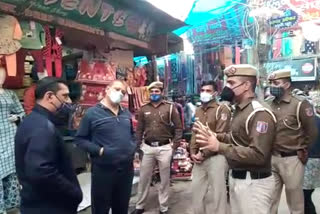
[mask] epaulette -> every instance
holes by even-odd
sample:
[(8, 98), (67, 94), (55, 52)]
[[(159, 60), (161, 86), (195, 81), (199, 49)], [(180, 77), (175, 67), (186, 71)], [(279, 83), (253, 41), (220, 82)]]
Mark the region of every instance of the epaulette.
[(268, 96), (268, 97), (264, 99), (264, 103), (265, 102), (268, 104), (272, 103), (274, 101), (275, 97), (273, 96)]
[(140, 108), (147, 106), (149, 103), (144, 103), (146, 104), (142, 104)]
[(168, 101), (169, 100), (164, 100), (163, 103), (170, 104), (170, 105), (174, 105), (174, 102)]
[(291, 93), (292, 97), (296, 98), (299, 102), (300, 101), (308, 100), (307, 96), (305, 95), (296, 94), (292, 93), (292, 95)]

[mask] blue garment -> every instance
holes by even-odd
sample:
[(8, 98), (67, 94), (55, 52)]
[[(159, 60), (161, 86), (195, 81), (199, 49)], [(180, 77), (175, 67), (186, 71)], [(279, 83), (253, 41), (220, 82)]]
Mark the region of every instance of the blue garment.
[[(316, 140), (311, 146), (309, 149), (308, 153), (310, 158), (320, 158), (320, 134), (319, 134), (317, 138), (316, 139)], [(315, 116), (317, 128), (318, 128), (318, 132), (320, 133), (320, 117), (319, 116)]]
[[(88, 109), (79, 126), (75, 139), (75, 143), (86, 151), (91, 155), (92, 161), (94, 164), (115, 165), (130, 162), (133, 160), (136, 144), (133, 131), (130, 112), (126, 109), (120, 108), (118, 115), (114, 115), (110, 110), (101, 104), (97, 104), (97, 105)], [(102, 157), (99, 156), (99, 152), (102, 147), (104, 148), (104, 153)]]
[(21, 192), (21, 205), (20, 209), (22, 214), (40, 214), (44, 213), (49, 214), (76, 214), (78, 206), (82, 199), (82, 194), (80, 186), (75, 173), (73, 169), (70, 157), (66, 150), (65, 144), (62, 137), (52, 121), (55, 115), (39, 105), (36, 105), (31, 114), (25, 118), (18, 128), (15, 139), (15, 150), (16, 170), (19, 181), (22, 187)]

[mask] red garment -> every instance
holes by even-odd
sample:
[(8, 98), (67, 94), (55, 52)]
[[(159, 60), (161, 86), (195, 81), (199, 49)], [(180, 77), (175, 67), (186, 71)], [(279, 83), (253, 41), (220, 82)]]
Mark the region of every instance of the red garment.
[(61, 30), (57, 29), (55, 31), (55, 35), (53, 36), (51, 35), (50, 28), (47, 24), (44, 28), (46, 36), (46, 47), (44, 47), (42, 51), (45, 58), (46, 63), (46, 67), (48, 75), (49, 76), (53, 76), (52, 66), (52, 62), (56, 63), (55, 64), (55, 76), (59, 78), (62, 76), (62, 45), (58, 43), (56, 38), (60, 39), (61, 40), (63, 36), (63, 32)]
[(25, 90), (23, 98), (24, 104), (24, 109), (27, 115), (31, 113), (35, 105), (36, 101), (35, 96), (36, 84), (33, 84), (33, 85), (29, 87), (29, 88)]

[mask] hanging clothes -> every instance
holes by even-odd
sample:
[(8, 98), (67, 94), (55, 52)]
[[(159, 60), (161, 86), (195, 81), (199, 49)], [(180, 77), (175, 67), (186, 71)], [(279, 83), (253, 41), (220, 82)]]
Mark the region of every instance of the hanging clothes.
[(281, 53), (282, 37), (281, 39), (282, 35), (281, 33), (277, 33), (274, 38), (273, 41), (273, 58), (275, 59), (281, 57)]
[(17, 208), (20, 204), (20, 200), (19, 185), (17, 177), (15, 173), (9, 175), (3, 179), (0, 179), (0, 213), (6, 213), (6, 210), (11, 210), (9, 209)]
[(63, 36), (63, 32), (59, 29), (52, 29), (47, 25), (45, 26), (44, 26), (46, 42), (46, 45), (42, 52), (45, 59), (46, 68), (48, 73), (48, 76), (53, 76), (53, 67), (52, 65), (54, 61), (55, 69), (55, 76), (59, 78), (62, 76), (62, 44), (60, 43)]
[(36, 103), (35, 94), (36, 86), (38, 85), (34, 84), (32, 86), (25, 90), (23, 98), (24, 104), (24, 108), (25, 112), (27, 115), (31, 113)]
[[(15, 89), (22, 88), (23, 86), (23, 81), (25, 73), (25, 59), (27, 55), (31, 55), (33, 58), (35, 62), (37, 72), (43, 73), (44, 71), (42, 51), (40, 50), (29, 50), (22, 48), (16, 53), (16, 58), (17, 58), (16, 62), (18, 71), (16, 76), (10, 76), (8, 75), (4, 84), (4, 87), (10, 89)], [(8, 69), (11, 65), (9, 64), (6, 65), (8, 71)]]
[(4, 57), (5, 60), (7, 65), (7, 70), (8, 76), (15, 76), (17, 72), (16, 61), (16, 53), (21, 47), (19, 40), (21, 40), (23, 34), (19, 23), (15, 17), (7, 15), (3, 15), (5, 16), (0, 16), (0, 24), (1, 22), (0, 29), (0, 56)]
[(135, 111), (140, 109), (141, 107), (149, 102), (149, 94), (148, 87), (128, 87), (128, 94), (130, 99), (133, 99), (129, 102), (132, 103), (133, 103)]
[(294, 31), (294, 33), (295, 36), (293, 38), (293, 56), (299, 56), (301, 55), (301, 51), (303, 44), (304, 40), (301, 30), (298, 30)]
[(316, 43), (311, 41), (305, 40), (304, 46), (305, 44), (304, 50), (305, 48), (304, 53), (307, 54), (316, 54)]
[(282, 41), (281, 53), (282, 57), (289, 57), (293, 55), (293, 51), (292, 38), (289, 34), (289, 32), (283, 32), (282, 37), (283, 38)]

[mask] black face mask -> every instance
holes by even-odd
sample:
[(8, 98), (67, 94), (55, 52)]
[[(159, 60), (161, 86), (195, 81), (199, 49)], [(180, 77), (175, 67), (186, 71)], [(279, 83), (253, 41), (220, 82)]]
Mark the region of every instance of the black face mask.
[(55, 114), (55, 124), (58, 125), (67, 125), (69, 121), (69, 119), (72, 114), (75, 110), (75, 105), (71, 104), (72, 103), (68, 103), (62, 102), (58, 97), (56, 98), (60, 101), (61, 105), (57, 110)]
[(220, 95), (221, 101), (225, 101), (232, 102), (234, 98), (235, 94), (231, 88), (225, 86), (222, 91)]
[(239, 87), (245, 83), (245, 82), (242, 83), (232, 89), (226, 86), (223, 89), (220, 95), (221, 101), (224, 101), (233, 102), (235, 95), (234, 91), (232, 90), (237, 88)]
[(270, 94), (272, 95), (277, 99), (281, 98), (284, 94), (285, 90), (283, 87), (279, 86), (280, 87), (271, 86), (270, 89)]

